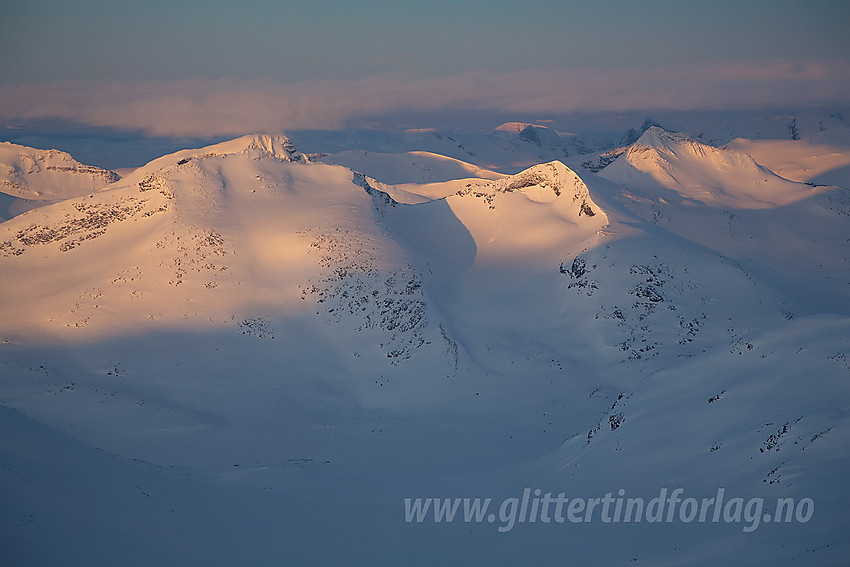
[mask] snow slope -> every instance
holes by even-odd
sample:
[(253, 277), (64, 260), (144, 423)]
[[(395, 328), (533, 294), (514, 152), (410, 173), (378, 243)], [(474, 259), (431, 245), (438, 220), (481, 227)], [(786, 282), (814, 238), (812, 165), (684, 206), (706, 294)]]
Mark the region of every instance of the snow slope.
[(847, 145), (829, 144), (811, 140), (752, 140), (737, 138), (728, 143), (725, 148), (745, 153), (781, 176), (790, 180), (818, 185), (836, 185), (846, 188), (850, 187), (850, 158), (847, 151)]
[[(850, 495), (843, 481), (848, 469), (850, 345), (845, 194), (838, 188), (814, 188), (777, 177), (745, 156), (653, 129), (600, 175), (577, 173), (559, 161), (542, 162), (516, 174), (448, 179), (467, 165), (431, 155), (389, 156), (347, 154), (360, 169), (310, 161), (283, 136), (253, 136), (161, 157), (101, 191), (39, 208), (0, 224), (0, 476), (1, 562), (23, 565), (56, 563), (202, 565), (291, 563), (376, 565), (493, 564), (602, 564), (699, 565), (838, 564), (850, 554), (843, 526)], [(775, 499), (814, 500), (814, 514), (807, 522), (729, 522), (585, 523), (519, 522), (504, 534), (498, 504), (529, 489), (587, 498), (623, 493), (648, 499), (678, 487), (699, 501), (724, 488), (730, 497)], [(493, 497), (492, 519), (405, 522), (404, 498)], [(441, 172), (424, 184), (417, 163)]]
[(326, 156), (320, 157), (318, 161), (345, 166), (388, 184), (441, 182), (455, 179), (477, 177), (488, 179), (498, 179), (504, 175), (456, 159), (428, 152), (409, 152), (402, 154), (385, 154), (374, 152), (349, 150)]

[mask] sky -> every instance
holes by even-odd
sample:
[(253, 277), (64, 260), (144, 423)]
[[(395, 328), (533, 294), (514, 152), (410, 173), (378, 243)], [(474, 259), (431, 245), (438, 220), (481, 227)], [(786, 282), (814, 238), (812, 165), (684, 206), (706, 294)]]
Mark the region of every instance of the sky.
[(64, 120), (87, 127), (139, 130), (151, 136), (212, 136), (311, 128), (343, 128), (349, 120), (389, 113), (473, 110), (506, 113), (557, 113), (667, 108), (672, 110), (841, 105), (850, 104), (850, 4), (844, 0), (633, 1), (467, 0), (418, 2), (377, 0), (339, 1), (193, 1), (9, 0), (0, 19), (0, 126), (13, 129), (37, 120)]

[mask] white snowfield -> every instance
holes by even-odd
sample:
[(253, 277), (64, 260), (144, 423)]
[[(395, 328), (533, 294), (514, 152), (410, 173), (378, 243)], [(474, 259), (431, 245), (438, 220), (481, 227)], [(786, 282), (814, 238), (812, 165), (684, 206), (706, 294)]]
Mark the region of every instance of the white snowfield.
[[(847, 185), (816, 186), (815, 178), (842, 180), (850, 150), (838, 140), (735, 140), (721, 149), (653, 126), (598, 174), (548, 159), (513, 175), (428, 152), (389, 154), (353, 151), (323, 156), (302, 155), (285, 136), (255, 135), (162, 157), (107, 185), (73, 186), (85, 165), (53, 170), (42, 186), (33, 172), (15, 196), (46, 195), (62, 200), (15, 216), (0, 225), (0, 559), (3, 565), (220, 565), (247, 564), (373, 565), (838, 565), (850, 555), (846, 531), (850, 493), (844, 480), (850, 470), (850, 195)], [(684, 498), (763, 499), (769, 515), (778, 497), (815, 506), (785, 522), (746, 518), (732, 506), (725, 521), (688, 520), (681, 507), (660, 523), (606, 521), (598, 514), (581, 523), (544, 520), (537, 503), (507, 532), (499, 504), (528, 489), (586, 499), (622, 494), (647, 500), (680, 487)], [(492, 498), (491, 513), (472, 520), (405, 516), (405, 498)], [(529, 124), (512, 124), (499, 133), (522, 132)]]

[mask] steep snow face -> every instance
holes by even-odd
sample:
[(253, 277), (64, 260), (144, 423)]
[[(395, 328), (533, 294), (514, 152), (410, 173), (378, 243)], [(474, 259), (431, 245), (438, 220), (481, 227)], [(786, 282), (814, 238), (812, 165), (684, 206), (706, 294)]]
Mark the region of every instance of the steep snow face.
[(785, 205), (811, 196), (816, 193), (811, 187), (782, 178), (754, 161), (749, 155), (732, 150), (715, 148), (683, 135), (666, 131), (658, 127), (651, 127), (627, 151), (598, 174), (603, 177), (635, 189), (644, 196), (661, 201), (712, 207), (724, 207), (744, 209), (761, 209)]

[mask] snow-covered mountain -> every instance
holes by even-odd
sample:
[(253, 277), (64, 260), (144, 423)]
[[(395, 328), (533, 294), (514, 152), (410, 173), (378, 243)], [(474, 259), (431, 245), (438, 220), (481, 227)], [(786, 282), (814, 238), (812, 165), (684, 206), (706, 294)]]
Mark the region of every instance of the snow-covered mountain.
[[(4, 280), (2, 293), (12, 300), (3, 315), (21, 331), (27, 327), (62, 334), (73, 328), (73, 336), (110, 333), (122, 328), (128, 333), (159, 327), (203, 324), (210, 328), (229, 326), (249, 333), (272, 334), (260, 314), (264, 308), (280, 314), (297, 315), (307, 310), (305, 298), (319, 297), (323, 303), (357, 279), (376, 279), (383, 293), (379, 302), (387, 301), (387, 294), (398, 294), (398, 302), (416, 301), (416, 277), (406, 265), (404, 249), (383, 234), (371, 197), (354, 181), (351, 171), (341, 167), (306, 163), (284, 137), (250, 136), (194, 151), (184, 151), (156, 160), (100, 193), (72, 199), (19, 216), (4, 224), (3, 253), (9, 262), (8, 271), (20, 277)], [(387, 313), (364, 288), (363, 325), (382, 327)], [(42, 270), (46, 258), (56, 271), (41, 285), (33, 285), (33, 275)], [(407, 352), (409, 336), (395, 343), (388, 335), (384, 352)]]
[(3, 220), (37, 206), (56, 201), (84, 195), (97, 191), (118, 179), (118, 175), (110, 171), (79, 163), (68, 154), (57, 150), (40, 150), (6, 142), (0, 142), (0, 205), (0, 216)]
[[(783, 178), (745, 154), (730, 148), (714, 148), (689, 137), (653, 127), (611, 164), (598, 173), (600, 177), (618, 184), (609, 190), (612, 198), (638, 216), (686, 238), (761, 269), (804, 287), (817, 286), (822, 292), (833, 291), (839, 296), (829, 295), (829, 301), (839, 301), (846, 291), (846, 282), (850, 280), (850, 260), (845, 239), (839, 236), (847, 231), (847, 220), (850, 213), (850, 193), (845, 187), (819, 186)], [(811, 151), (812, 145), (799, 141), (803, 151)]]
[(749, 155), (729, 149), (718, 149), (681, 134), (669, 132), (653, 125), (616, 160), (599, 173), (602, 177), (636, 189), (641, 195), (653, 198), (659, 202), (689, 203), (694, 206), (722, 207), (741, 209), (761, 209), (784, 205), (807, 198), (813, 193), (810, 187), (784, 179), (754, 161)]
[[(164, 156), (113, 183), (16, 216), (0, 225), (0, 500), (0, 532), (11, 536), (0, 557), (7, 564), (53, 563), (72, 557), (90, 564), (209, 564), (302, 562), (312, 564), (545, 564), (568, 557), (577, 564), (755, 565), (792, 560), (805, 564), (834, 565), (850, 552), (843, 530), (850, 493), (841, 483), (849, 467), (850, 275), (847, 257), (850, 199), (841, 187), (816, 187), (782, 177), (734, 147), (719, 148), (652, 126), (597, 175), (546, 159), (510, 176), (433, 153), (346, 152), (323, 156), (301, 154), (285, 136), (256, 135)], [(649, 499), (679, 487), (698, 502), (724, 489), (729, 498), (765, 498), (765, 513), (777, 498), (812, 499), (815, 514), (803, 521), (744, 520), (732, 510), (729, 521), (640, 523), (520, 521), (507, 532), (501, 504), (528, 489), (586, 499), (621, 493)], [(493, 497), (492, 519), (405, 521), (404, 498)], [(501, 128), (492, 138), (535, 134), (543, 147), (549, 134), (527, 124)]]

